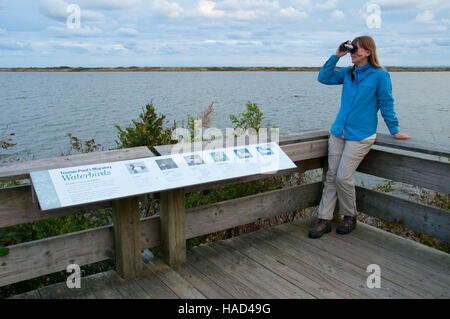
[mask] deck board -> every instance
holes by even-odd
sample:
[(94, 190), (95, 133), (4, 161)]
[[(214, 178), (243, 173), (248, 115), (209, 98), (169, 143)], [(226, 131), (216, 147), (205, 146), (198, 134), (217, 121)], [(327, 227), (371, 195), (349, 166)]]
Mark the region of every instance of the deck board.
[[(439, 297), (440, 293), (446, 291), (450, 285), (435, 277), (434, 274), (422, 269), (421, 265), (409, 262), (407, 263), (405, 258), (397, 256), (382, 248), (358, 238), (352, 234), (345, 236), (339, 235), (333, 232), (321, 241), (307, 240), (317, 247), (324, 249), (343, 250), (347, 255), (352, 253), (352, 258), (360, 263), (364, 263), (367, 265), (374, 263), (380, 265), (383, 271), (383, 276), (396, 281), (400, 284), (404, 284), (406, 288), (413, 290), (424, 296), (433, 297)], [(285, 228), (295, 232), (298, 226), (306, 231), (308, 227), (304, 224), (292, 223)], [(358, 249), (356, 254), (356, 247)]]
[[(265, 298), (450, 298), (450, 255), (360, 223), (351, 234), (343, 236), (335, 233), (335, 224), (332, 233), (324, 235), (321, 239), (312, 240), (307, 237), (307, 232), (314, 220), (299, 220), (292, 223), (276, 226), (223, 241), (210, 243), (187, 251), (187, 262), (170, 268), (162, 260), (144, 254), (144, 274), (133, 280), (122, 280), (114, 270), (82, 278), (82, 289), (70, 289), (63, 283), (53, 285), (12, 297), (16, 299), (21, 298), (93, 298), (104, 299), (181, 298), (185, 299), (216, 298), (233, 298), (240, 299)], [(365, 269), (371, 262), (381, 266), (381, 288), (370, 289), (366, 285), (368, 274)]]
[(302, 273), (304, 271), (297, 271), (289, 267), (285, 264), (279, 261), (273, 257), (267, 254), (265, 250), (261, 250), (259, 249), (261, 245), (254, 247), (244, 239), (240, 237), (236, 237), (231, 240), (224, 241), (224, 245), (229, 245), (237, 249), (243, 254), (257, 262), (269, 270), (283, 278), (289, 282), (304, 290), (316, 298), (327, 298), (340, 299), (345, 298), (328, 288), (324, 287), (324, 285), (308, 277)]
[(201, 254), (201, 250), (198, 248), (192, 249), (187, 251), (188, 257), (188, 263), (192, 263), (193, 266), (199, 271), (205, 274), (208, 279), (219, 285), (228, 293), (235, 298), (242, 299), (262, 298), (262, 295), (247, 286), (241, 281), (237, 278), (228, 272), (224, 271), (222, 268), (211, 262)]
[(250, 234), (254, 240), (259, 240), (264, 241), (273, 246), (279, 247), (283, 251), (288, 254), (295, 256), (311, 266), (315, 267), (317, 271), (324, 272), (332, 278), (354, 289), (359, 293), (372, 298), (381, 298), (386, 297), (391, 298), (398, 297), (398, 295), (385, 287), (374, 290), (366, 287), (366, 275), (365, 270), (355, 266), (349, 262), (332, 254), (328, 254), (320, 250), (315, 248), (301, 240), (290, 237), (274, 227), (267, 229), (263, 232), (257, 232)]
[[(419, 298), (435, 298), (439, 296), (439, 292), (434, 296), (433, 290), (427, 289), (422, 284), (418, 284), (416, 277), (409, 277), (403, 271), (398, 269), (399, 265), (392, 265), (387, 258), (379, 254), (372, 252), (368, 253), (363, 247), (343, 241), (340, 237), (344, 237), (333, 232), (321, 240), (315, 240), (307, 238), (301, 233), (298, 232), (298, 227), (291, 224), (286, 227), (280, 228), (290, 235), (296, 238), (305, 240), (317, 249), (329, 254), (333, 254), (346, 260), (351, 264), (364, 270), (371, 264), (375, 264), (379, 265), (382, 272), (382, 280), (388, 280), (398, 288), (400, 287), (408, 290), (412, 297)], [(301, 229), (306, 232), (308, 229)], [(367, 272), (366, 277), (370, 274)]]

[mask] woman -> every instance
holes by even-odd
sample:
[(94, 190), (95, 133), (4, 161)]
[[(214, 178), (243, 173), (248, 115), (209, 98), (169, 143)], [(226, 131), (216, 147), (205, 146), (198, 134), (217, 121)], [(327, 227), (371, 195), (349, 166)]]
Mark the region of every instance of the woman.
[(389, 74), (379, 63), (374, 40), (368, 36), (354, 38), (351, 44), (354, 48), (351, 54), (353, 66), (337, 70), (334, 69), (339, 59), (350, 51), (340, 49), (341, 45), (322, 67), (319, 73), (318, 81), (324, 84), (331, 85), (343, 84), (340, 109), (334, 123), (331, 128), (328, 146), (328, 170), (318, 213), (319, 218), (315, 228), (309, 231), (308, 235), (312, 238), (318, 238), (331, 231), (331, 222), (337, 199), (339, 199), (339, 212), (345, 217), (335, 231), (340, 234), (349, 234), (356, 226), (356, 218), (357, 214), (354, 175), (356, 169), (375, 141), (377, 126), (377, 113), (379, 108), (390, 133), (397, 139), (407, 139), (411, 137), (406, 134), (399, 133), (398, 120), (394, 111), (391, 82)]

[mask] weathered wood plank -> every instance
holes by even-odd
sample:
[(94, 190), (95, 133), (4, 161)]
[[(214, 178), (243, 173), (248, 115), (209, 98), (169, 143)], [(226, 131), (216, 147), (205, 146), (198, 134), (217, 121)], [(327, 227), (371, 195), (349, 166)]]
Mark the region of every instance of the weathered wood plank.
[[(396, 278), (404, 278), (405, 284), (414, 286), (414, 289), (423, 294), (439, 297), (444, 293), (450, 294), (449, 288), (450, 278), (447, 277), (447, 283), (438, 275), (434, 271), (430, 271), (421, 264), (407, 258), (393, 254), (387, 249), (382, 248), (355, 236), (354, 232), (345, 236), (337, 234), (334, 231), (323, 237), (323, 240), (315, 241), (305, 237), (304, 240), (310, 240), (313, 245), (326, 245), (325, 249), (332, 247), (336, 251), (343, 250), (351, 254), (353, 258), (366, 260), (366, 265), (374, 263), (379, 265), (383, 273), (388, 269), (388, 277)], [(294, 231), (294, 227), (298, 227), (307, 232), (313, 225), (306, 220), (299, 220), (286, 226), (286, 228)], [(333, 223), (333, 229), (337, 228), (337, 223)], [(358, 223), (358, 228), (361, 223)], [(394, 246), (395, 240), (392, 244)]]
[(153, 215), (155, 216), (148, 217), (141, 219), (141, 247), (144, 251), (144, 249), (153, 248), (159, 246), (161, 242), (160, 239), (160, 233), (161, 229), (160, 220), (160, 215)]
[(397, 154), (379, 150), (372, 149), (366, 156), (359, 166), (357, 171), (368, 174), (390, 179), (395, 181), (424, 187), (433, 190), (446, 193), (450, 193), (450, 163), (446, 163), (418, 158), (410, 156)]
[[(75, 288), (71, 289), (67, 287), (66, 283), (61, 283), (39, 288), (39, 292), (43, 299), (96, 299), (95, 295), (92, 291), (89, 285), (81, 284), (81, 288)], [(87, 278), (84, 282), (82, 278), (82, 283), (91, 279)]]
[(328, 126), (323, 128), (312, 129), (295, 131), (285, 133), (281, 132), (279, 136), (279, 145), (283, 145), (296, 143), (319, 139), (328, 139), (329, 135), (329, 130)]
[(217, 203), (187, 210), (186, 215), (186, 238), (190, 238), (223, 230), (262, 219), (278, 216), (298, 210), (317, 205), (320, 200), (322, 185), (321, 181), (309, 184), (296, 186), (284, 189), (276, 190), (227, 201)]
[(183, 189), (177, 189), (165, 192), (161, 192), (160, 197), (160, 218), (161, 232), (160, 230), (161, 249), (163, 253), (165, 261), (171, 266), (181, 263), (186, 262), (186, 242), (185, 219), (185, 202), (184, 198), (185, 194)]
[(228, 262), (227, 257), (224, 256), (214, 248), (214, 245), (206, 245), (198, 247), (192, 250), (195, 250), (202, 255), (202, 257), (206, 259), (218, 267), (224, 272), (227, 273), (243, 284), (251, 289), (261, 296), (260, 298), (269, 298), (271, 299), (280, 298), (280, 292), (269, 287), (258, 278), (252, 276), (249, 270), (248, 266), (244, 266), (237, 264), (233, 264)]
[[(289, 234), (286, 237), (286, 243), (294, 248), (295, 250), (302, 249), (302, 253), (319, 255), (322, 260), (329, 265), (331, 265), (331, 269), (337, 273), (343, 271), (343, 275), (348, 277), (345, 280), (356, 285), (361, 289), (368, 290), (376, 290), (377, 298), (422, 298), (424, 297), (412, 290), (409, 290), (393, 281), (383, 278), (383, 284), (380, 288), (374, 289), (367, 288), (366, 282), (369, 275), (366, 270), (368, 264), (357, 264), (351, 255), (346, 255), (342, 250), (333, 252), (332, 248), (327, 251), (321, 250), (311, 245), (309, 241), (302, 242), (301, 248), (295, 245), (300, 238), (304, 238), (307, 236), (306, 231), (301, 234), (303, 235), (294, 237)], [(282, 227), (274, 228), (274, 232), (280, 235), (285, 231), (283, 227), (285, 225), (279, 225)]]
[(274, 273), (307, 292), (317, 298), (324, 298), (341, 299), (342, 297), (333, 291), (326, 288), (302, 274), (290, 268), (284, 264), (279, 262), (264, 250), (260, 250), (252, 246), (244, 240), (243, 241), (242, 236), (239, 236), (223, 241), (223, 244), (227, 246), (232, 247), (249, 258), (262, 265)]
[(44, 212), (40, 210), (37, 203), (32, 203), (31, 186), (25, 186), (0, 190), (0, 228), (26, 223), (38, 221), (57, 217), (66, 216), (72, 214), (74, 211), (103, 209), (111, 207), (111, 201), (108, 201), (78, 206), (74, 208), (63, 208)]
[(141, 246), (142, 238), (140, 224), (139, 202), (136, 196), (113, 201), (113, 211), (114, 237), (116, 261), (116, 270), (120, 276), (126, 279), (134, 278), (139, 275), (140, 275), (143, 269), (141, 257), (142, 245)]
[[(137, 279), (137, 283), (148, 293), (150, 294), (151, 298), (158, 299), (180, 299), (177, 295), (148, 268), (144, 267), (145, 270), (143, 276)], [(206, 282), (207, 278), (201, 278), (203, 275), (194, 269), (189, 267), (187, 262), (173, 267), (174, 271), (179, 274), (187, 281), (204, 295), (209, 297), (217, 295), (214, 292), (206, 290), (206, 294), (202, 288), (205, 288), (202, 284)], [(156, 259), (149, 249), (144, 250), (142, 255), (144, 263), (155, 263)]]
[(233, 297), (232, 295), (227, 292), (218, 284), (211, 280), (205, 275), (188, 263), (183, 264), (174, 266), (173, 269), (179, 274), (187, 281), (205, 296), (209, 299), (229, 299)]
[(271, 227), (263, 232), (255, 232), (252, 240), (264, 240), (271, 245), (279, 247), (289, 253), (296, 256), (303, 261), (317, 268), (317, 271), (322, 271), (336, 280), (340, 281), (356, 290), (363, 295), (367, 295), (373, 298), (398, 298), (402, 295), (398, 291), (388, 290), (386, 288), (370, 289), (366, 286), (366, 281), (367, 275), (365, 269), (361, 269), (350, 264), (345, 260), (336, 256), (324, 253), (317, 249), (312, 249), (306, 242), (295, 240), (295, 243), (291, 241), (289, 237), (275, 227)]
[(192, 285), (170, 267), (166, 264), (160, 260), (157, 259), (153, 260), (149, 260), (144, 265), (172, 290), (179, 298), (186, 299), (205, 299), (206, 297)]
[(40, 295), (38, 290), (33, 290), (28, 292), (27, 292), (17, 295), (7, 298), (9, 299), (42, 299), (41, 295)]
[[(272, 244), (271, 241), (261, 237), (261, 233), (265, 233), (267, 229), (239, 236), (241, 238), (248, 241), (251, 245), (260, 249), (263, 247), (263, 252), (266, 254), (271, 256), (281, 263), (286, 265), (291, 268), (302, 273), (310, 278), (319, 282), (334, 291), (339, 291), (338, 293), (342, 295), (352, 296), (352, 298), (361, 298), (365, 295), (356, 291), (352, 288), (344, 284), (317, 268), (317, 264), (313, 261), (310, 265), (296, 255), (292, 254), (292, 249), (286, 249), (276, 244)], [(259, 293), (262, 294), (264, 290), (257, 290), (261, 288), (251, 288), (255, 290)], [(205, 254), (205, 258), (214, 258), (209, 254)], [(268, 295), (262, 295), (267, 299)], [(235, 277), (235, 273), (230, 271)], [(195, 250), (199, 250), (197, 247)], [(203, 246), (198, 248), (203, 248)]]
[[(428, 141), (420, 140), (413, 138), (405, 140), (399, 140), (390, 135), (382, 133), (377, 133), (377, 137), (374, 145), (419, 153), (439, 156), (446, 157), (450, 157), (450, 145), (447, 143), (436, 143)], [(291, 144), (320, 138), (328, 138), (329, 134), (329, 128), (320, 128), (318, 129), (309, 130), (301, 132), (280, 133), (280, 140), (279, 145)]]
[(327, 156), (328, 152), (328, 139), (322, 139), (320, 140), (312, 141), (290, 144), (281, 146), (282, 149), (290, 159), (294, 162), (309, 159), (322, 157)]
[(152, 295), (147, 292), (141, 285), (139, 285), (137, 281), (132, 279), (123, 279), (115, 271), (110, 274), (108, 279), (110, 284), (116, 292), (120, 295), (119, 299), (150, 299)]
[(367, 214), (381, 219), (385, 221), (397, 223), (409, 229), (417, 231), (446, 241), (450, 241), (450, 212), (446, 210), (401, 198), (395, 196), (361, 187), (356, 188), (358, 210)]
[[(398, 271), (399, 265), (394, 265), (386, 258), (382, 255), (373, 252), (367, 253), (366, 249), (356, 244), (352, 244), (342, 241), (341, 238), (346, 236), (340, 236), (334, 232), (326, 236), (320, 240), (316, 240), (306, 237), (305, 234), (309, 228), (305, 227), (299, 227), (299, 224), (288, 224), (284, 224), (276, 229), (284, 231), (298, 240), (306, 241), (313, 246), (320, 250), (328, 253), (337, 255), (358, 267), (365, 269), (371, 264), (377, 264), (380, 268), (382, 273), (382, 277), (381, 285), (384, 286), (386, 280), (415, 293), (420, 297), (425, 298), (442, 298), (443, 292), (441, 287), (434, 285), (424, 285), (418, 281), (420, 274), (416, 273), (415, 276), (409, 277), (405, 271)], [(332, 229), (334, 229), (338, 226), (335, 222)]]
[(146, 146), (133, 148), (98, 152), (97, 152), (50, 158), (13, 163), (4, 164), (0, 165), (0, 181), (9, 181), (29, 178), (29, 173), (35, 171), (39, 171), (52, 169), (103, 163), (120, 161), (138, 158), (150, 157), (154, 155)]
[(435, 274), (435, 276), (439, 276), (440, 280), (448, 282), (450, 279), (450, 255), (446, 253), (424, 245), (409, 239), (404, 238), (363, 223), (358, 223), (358, 226), (352, 233), (355, 237), (378, 246), (382, 249), (390, 251), (392, 256), (396, 256), (407, 263), (409, 259), (416, 261), (421, 268), (426, 269)]
[(96, 274), (81, 278), (80, 288), (68, 288), (65, 282), (60, 283), (40, 288), (38, 290), (44, 299), (118, 299), (125, 298), (116, 290), (121, 289), (118, 275), (115, 271), (111, 270), (106, 272)]
[(434, 143), (429, 141), (419, 140), (413, 137), (413, 138), (405, 140), (400, 140), (396, 139), (390, 135), (385, 134), (381, 133), (377, 133), (375, 145), (382, 146), (404, 150), (426, 154), (446, 157), (450, 157), (450, 144)]
[(255, 240), (254, 233), (240, 235), (238, 238), (243, 241), (248, 245), (258, 250), (264, 255), (269, 256), (281, 264), (306, 277), (305, 283), (309, 283), (315, 288), (314, 282), (316, 282), (319, 287), (318, 289), (322, 292), (328, 294), (336, 294), (344, 298), (351, 299), (366, 297), (368, 297), (343, 283), (333, 278), (321, 270), (317, 269), (317, 265), (312, 265), (308, 264), (293, 254), (291, 254), (291, 251), (282, 249), (276, 246), (271, 245), (267, 242), (259, 239)]
[(221, 268), (211, 262), (200, 253), (198, 248), (187, 250), (188, 259), (187, 257), (187, 264), (204, 274), (209, 280), (220, 286), (223, 290), (234, 298), (241, 299), (262, 298), (262, 296), (247, 286), (231, 274), (226, 272)]
[(222, 257), (223, 262), (230, 268), (235, 270), (235, 271), (245, 275), (248, 279), (259, 282), (265, 286), (270, 287), (272, 291), (276, 293), (279, 298), (288, 298), (315, 299), (315, 297), (301, 288), (296, 286), (289, 281), (272, 272), (257, 262), (243, 254), (238, 250), (236, 250), (232, 247), (227, 245), (222, 241), (217, 241), (210, 247), (215, 249)]
[(146, 267), (144, 267), (144, 271), (141, 277), (137, 278), (136, 282), (146, 293), (150, 299), (179, 299), (179, 297), (171, 290), (153, 273)]
[(119, 299), (123, 297), (117, 292), (115, 287), (115, 283), (114, 279), (119, 277), (118, 276), (115, 270), (110, 270), (105, 272), (96, 274), (82, 279), (81, 285), (89, 285), (90, 289), (94, 295), (98, 299)]
[(32, 278), (63, 270), (70, 264), (84, 265), (108, 259), (114, 258), (114, 252), (112, 232), (112, 227), (103, 227), (94, 229), (50, 238), (16, 245), (9, 247), (9, 254), (0, 258), (0, 287), (9, 284), (18, 282)]

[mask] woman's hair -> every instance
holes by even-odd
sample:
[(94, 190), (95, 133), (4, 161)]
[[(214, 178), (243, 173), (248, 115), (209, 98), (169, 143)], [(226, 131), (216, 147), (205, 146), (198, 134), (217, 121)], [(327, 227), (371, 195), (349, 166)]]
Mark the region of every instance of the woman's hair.
[[(352, 42), (353, 44), (363, 48), (364, 49), (370, 52), (370, 54), (368, 57), (368, 61), (373, 67), (378, 68), (384, 68), (384, 67), (380, 65), (377, 55), (375, 41), (369, 36), (362, 36), (355, 38)], [(351, 72), (352, 78), (352, 82), (354, 79), (353, 71), (355, 70), (355, 65), (353, 65), (349, 72)]]

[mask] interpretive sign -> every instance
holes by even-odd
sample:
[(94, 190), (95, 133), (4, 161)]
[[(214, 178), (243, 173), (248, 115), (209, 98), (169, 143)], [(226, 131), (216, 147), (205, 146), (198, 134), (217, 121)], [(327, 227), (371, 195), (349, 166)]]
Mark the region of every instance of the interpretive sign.
[(179, 188), (183, 187), (245, 176), (274, 172), (297, 167), (275, 142), (262, 144), (257, 144), (185, 153), (123, 161), (34, 172), (30, 173), (32, 183), (40, 205), (41, 210), (47, 210), (84, 204)]

